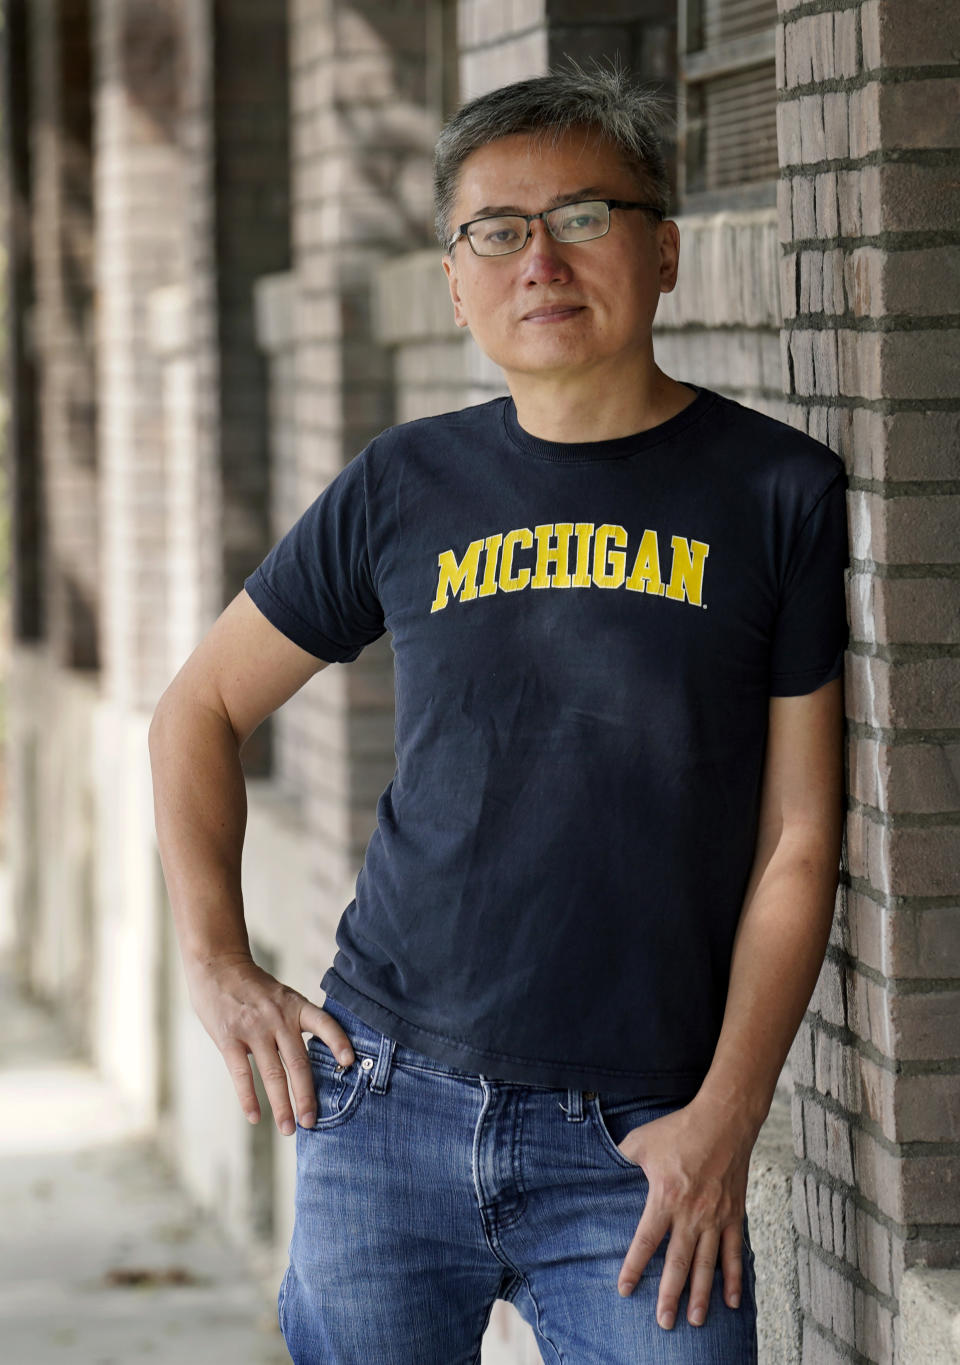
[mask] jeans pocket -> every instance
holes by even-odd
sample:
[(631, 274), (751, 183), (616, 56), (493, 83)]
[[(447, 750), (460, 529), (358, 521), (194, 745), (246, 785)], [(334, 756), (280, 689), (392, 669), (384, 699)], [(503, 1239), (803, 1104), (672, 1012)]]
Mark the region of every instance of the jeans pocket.
[(303, 1132), (324, 1131), (341, 1126), (357, 1114), (367, 1091), (373, 1066), (373, 1058), (363, 1055), (355, 1048), (355, 1060), (347, 1067), (337, 1064), (328, 1046), (315, 1036), (306, 1041), (312, 1072), (317, 1108), (317, 1117), (313, 1126), (305, 1129), (297, 1122)]
[(626, 1098), (612, 1094), (596, 1094), (587, 1102), (586, 1109), (604, 1151), (620, 1165), (643, 1175), (642, 1166), (627, 1157), (618, 1144), (635, 1128), (673, 1112), (688, 1101), (681, 1099), (648, 1096)]

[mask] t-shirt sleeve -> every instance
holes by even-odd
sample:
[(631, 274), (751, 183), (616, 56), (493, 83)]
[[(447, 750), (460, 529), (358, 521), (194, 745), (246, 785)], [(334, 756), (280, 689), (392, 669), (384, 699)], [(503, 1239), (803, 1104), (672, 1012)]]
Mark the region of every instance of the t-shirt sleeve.
[(363, 461), (362, 453), (351, 460), (304, 512), (244, 582), (245, 590), (268, 620), (296, 644), (326, 662), (349, 662), (356, 658), (363, 648), (385, 632), (383, 612), (375, 591), (369, 555)]
[(808, 694), (842, 674), (849, 632), (846, 607), (845, 569), (849, 563), (844, 471), (840, 471), (818, 498), (800, 526), (788, 560), (780, 594), (771, 652), (769, 692), (773, 697)]

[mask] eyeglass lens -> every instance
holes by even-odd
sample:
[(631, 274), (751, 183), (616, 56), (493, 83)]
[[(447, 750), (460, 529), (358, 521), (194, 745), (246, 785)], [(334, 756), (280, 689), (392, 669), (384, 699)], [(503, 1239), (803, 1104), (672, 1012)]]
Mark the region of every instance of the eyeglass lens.
[[(602, 201), (585, 201), (558, 207), (545, 214), (544, 221), (553, 237), (564, 242), (586, 241), (605, 234), (609, 227), (609, 207)], [(479, 220), (470, 226), (469, 235), (471, 244), (478, 254), (488, 255), (505, 254), (518, 249), (525, 243), (529, 231), (527, 219), (517, 216), (499, 216)]]

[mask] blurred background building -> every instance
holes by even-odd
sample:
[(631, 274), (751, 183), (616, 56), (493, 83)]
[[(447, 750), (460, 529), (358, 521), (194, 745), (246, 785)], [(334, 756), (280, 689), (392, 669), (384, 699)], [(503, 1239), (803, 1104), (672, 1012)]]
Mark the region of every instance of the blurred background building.
[[(5, 0), (2, 6), (6, 273), (6, 475), (9, 535), (4, 834), (18, 971), (152, 1125), (188, 1185), (280, 1285), (292, 1223), (295, 1161), (261, 1089), (262, 1123), (246, 1123), (222, 1059), (188, 1003), (156, 846), (146, 731), (159, 694), (254, 566), (340, 467), (386, 424), (479, 401), (503, 391), (502, 376), (454, 325), (431, 226), (430, 157), (441, 122), (462, 100), (572, 56), (618, 58), (677, 104), (670, 159), (681, 251), (678, 289), (662, 297), (654, 333), (658, 365), (807, 430), (843, 456), (850, 475), (847, 852), (828, 958), (753, 1158), (748, 1206), (760, 1278), (762, 1358), (769, 1365), (928, 1365), (960, 1358), (960, 441), (960, 9), (950, 0), (213, 0)], [(252, 944), (259, 963), (315, 1000), (374, 820), (375, 800), (393, 772), (391, 651), (384, 638), (349, 666), (327, 669), (258, 730), (243, 752), (250, 796), (243, 885)], [(512, 1307), (498, 1302), (484, 1344), (484, 1362), (536, 1361), (532, 1337)]]

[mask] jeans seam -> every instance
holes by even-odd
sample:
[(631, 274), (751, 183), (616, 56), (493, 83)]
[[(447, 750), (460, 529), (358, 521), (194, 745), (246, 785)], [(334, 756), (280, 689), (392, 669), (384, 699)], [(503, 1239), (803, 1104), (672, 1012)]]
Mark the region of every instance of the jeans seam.
[(284, 1331), (283, 1313), (286, 1297), (288, 1280), (290, 1272), (290, 1266), (288, 1265), (281, 1282), (279, 1294), (278, 1311), (278, 1323), (282, 1335)]
[(563, 1358), (558, 1347), (547, 1335), (542, 1325), (541, 1318), (541, 1311), (529, 1283), (528, 1277), (524, 1273), (522, 1277), (523, 1282), (534, 1308), (537, 1334), (542, 1340), (554, 1353), (558, 1362), (563, 1365)]

